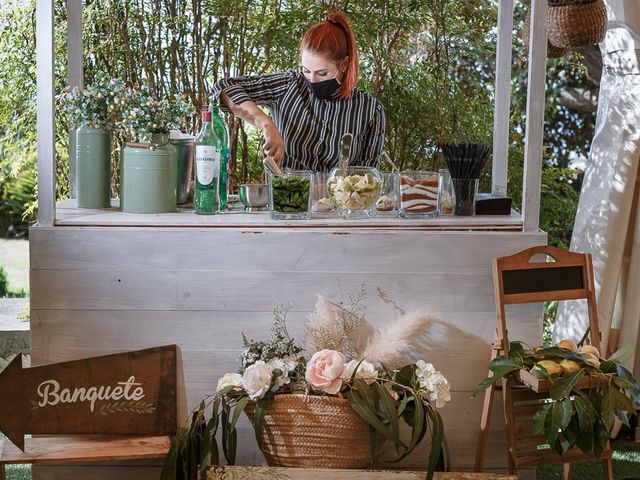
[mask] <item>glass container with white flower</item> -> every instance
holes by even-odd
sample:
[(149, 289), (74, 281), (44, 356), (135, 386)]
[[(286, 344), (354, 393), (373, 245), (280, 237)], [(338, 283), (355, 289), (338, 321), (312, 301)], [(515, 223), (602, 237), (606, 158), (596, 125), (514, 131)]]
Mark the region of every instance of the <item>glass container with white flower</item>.
[[(193, 463), (189, 451), (199, 451), (199, 458), (210, 455), (212, 465), (218, 463), (220, 455), (215, 433), (220, 429), (223, 451), (228, 464), (235, 463), (236, 443), (236, 425), (241, 412), (245, 412), (253, 423), (257, 442), (270, 466), (313, 468), (365, 468), (377, 461), (384, 441), (393, 444), (397, 462), (409, 455), (428, 434), (430, 438), (426, 478), (430, 480), (438, 466), (442, 467), (445, 445), (443, 421), (438, 411), (451, 399), (449, 382), (432, 364), (422, 360), (414, 361), (407, 356), (417, 338), (434, 322), (434, 318), (423, 313), (401, 311), (383, 328), (375, 328), (364, 318), (365, 291), (361, 291), (348, 307), (320, 296), (306, 326), (304, 347), (288, 334), (285, 321), (289, 307), (280, 307), (275, 310), (271, 339), (257, 341), (245, 339), (239, 373), (227, 373), (218, 381), (217, 391), (204, 399), (192, 414), (190, 425), (178, 434), (167, 457), (161, 479), (169, 478), (175, 466), (188, 478), (198, 470), (204, 475), (207, 462)], [(411, 431), (409, 440), (400, 435), (400, 420), (408, 424)]]

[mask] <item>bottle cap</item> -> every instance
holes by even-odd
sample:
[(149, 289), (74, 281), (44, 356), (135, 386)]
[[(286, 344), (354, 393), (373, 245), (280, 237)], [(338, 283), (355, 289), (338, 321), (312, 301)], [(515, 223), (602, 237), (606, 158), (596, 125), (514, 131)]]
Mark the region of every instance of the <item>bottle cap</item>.
[(205, 106), (202, 111), (201, 113), (202, 117), (202, 120), (205, 122), (211, 122), (212, 120), (212, 114), (211, 110), (209, 106)]

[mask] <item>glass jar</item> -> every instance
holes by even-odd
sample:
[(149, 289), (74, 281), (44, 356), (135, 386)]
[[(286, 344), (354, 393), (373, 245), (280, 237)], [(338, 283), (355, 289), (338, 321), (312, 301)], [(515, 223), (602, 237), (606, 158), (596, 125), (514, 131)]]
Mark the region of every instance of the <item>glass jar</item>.
[(271, 214), (271, 218), (285, 220), (309, 219), (311, 213), (313, 174), (310, 170), (283, 170), (283, 175), (279, 176), (268, 173), (269, 196), (269, 209)]
[(400, 210), (401, 216), (405, 217), (428, 218), (435, 218), (438, 214), (439, 202), (440, 174), (436, 172), (426, 171), (405, 171), (400, 173), (399, 178)]
[(441, 215), (453, 215), (455, 202), (455, 194), (451, 177), (448, 169), (444, 168), (439, 170), (440, 178), (439, 211)]
[(337, 211), (341, 216), (351, 218), (368, 218), (376, 216), (376, 203), (381, 192), (383, 181), (380, 173), (375, 167), (359, 166), (350, 166), (345, 169), (337, 167), (331, 170), (327, 186), (330, 198), (333, 202)]
[(328, 191), (327, 184), (329, 177), (329, 172), (314, 172), (313, 177), (312, 206), (312, 212), (319, 216), (326, 215), (330, 216), (335, 209), (335, 205), (331, 199)]
[(395, 216), (398, 212), (398, 195), (397, 191), (398, 183), (398, 173), (394, 172), (383, 172), (382, 177), (383, 183), (380, 195), (376, 203), (376, 210), (379, 215)]

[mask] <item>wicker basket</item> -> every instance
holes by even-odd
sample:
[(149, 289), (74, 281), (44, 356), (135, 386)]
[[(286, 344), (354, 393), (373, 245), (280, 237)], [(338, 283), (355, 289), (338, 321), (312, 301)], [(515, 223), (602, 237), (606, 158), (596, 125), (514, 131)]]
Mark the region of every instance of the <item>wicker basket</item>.
[[(306, 396), (299, 394), (278, 394), (268, 408), (263, 423), (260, 448), (269, 466), (308, 468), (325, 468), (340, 469), (365, 468), (371, 465), (370, 437), (368, 424), (352, 410), (346, 399), (326, 396)], [(250, 404), (244, 411), (250, 419), (254, 423), (255, 404)]]
[(562, 5), (549, 5), (546, 17), (546, 27), (550, 43), (556, 47), (563, 48), (572, 48), (599, 43), (604, 37), (606, 31), (607, 19), (606, 7), (604, 0), (596, 0), (589, 3), (578, 3)]
[[(569, 50), (565, 48), (560, 48), (555, 46), (547, 39), (547, 58), (559, 58), (565, 55)], [(527, 53), (529, 49), (530, 29), (530, 24), (531, 14), (528, 10), (525, 20), (523, 30), (523, 43)]]

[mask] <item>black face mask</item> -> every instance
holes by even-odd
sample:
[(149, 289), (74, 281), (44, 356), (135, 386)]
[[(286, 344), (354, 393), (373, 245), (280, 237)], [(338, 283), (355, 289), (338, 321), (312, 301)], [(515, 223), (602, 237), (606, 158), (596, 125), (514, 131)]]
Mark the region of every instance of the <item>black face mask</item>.
[(335, 77), (324, 81), (316, 82), (315, 83), (304, 77), (309, 88), (312, 94), (317, 98), (323, 100), (327, 100), (331, 98), (340, 86), (342, 84)]

